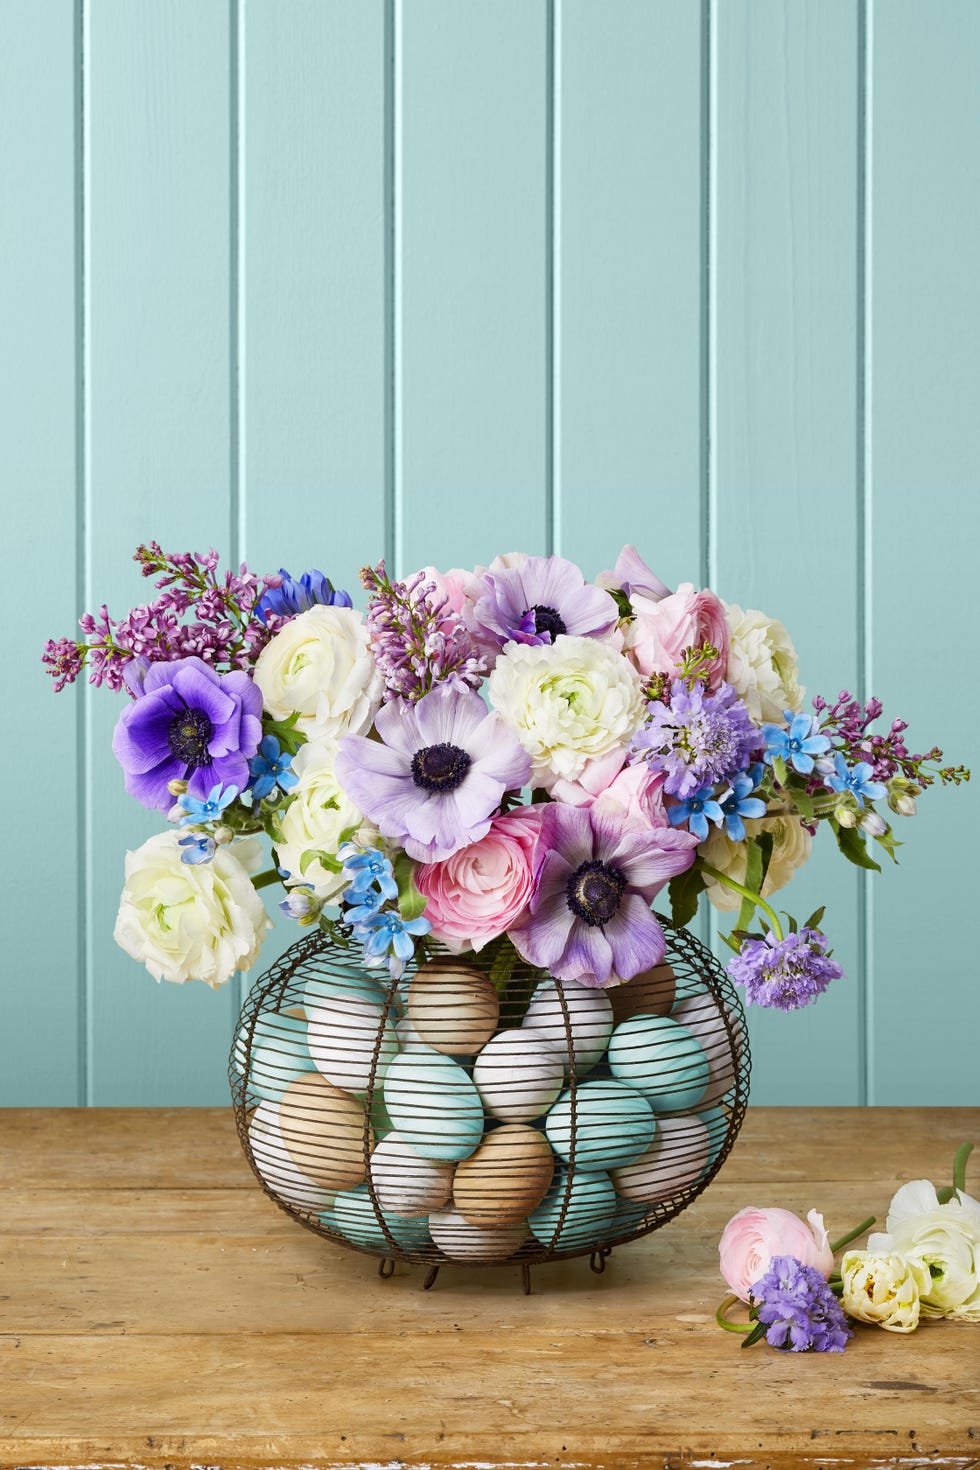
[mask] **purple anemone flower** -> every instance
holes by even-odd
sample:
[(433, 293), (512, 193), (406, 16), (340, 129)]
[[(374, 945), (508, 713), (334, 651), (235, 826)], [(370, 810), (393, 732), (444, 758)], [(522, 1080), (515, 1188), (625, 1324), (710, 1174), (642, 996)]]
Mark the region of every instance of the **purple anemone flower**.
[(221, 675), (195, 655), (174, 661), (153, 663), (146, 669), (140, 695), (122, 711), (113, 734), (113, 750), (125, 774), (125, 789), (147, 807), (167, 811), (174, 802), (167, 784), (173, 780), (186, 780), (189, 794), (204, 799), (216, 784), (244, 789), (249, 779), (249, 759), (256, 753), (261, 737), (262, 695), (248, 673), (240, 670)]
[(608, 591), (586, 583), (579, 567), (561, 556), (540, 557), (528, 556), (521, 566), (501, 567), (496, 564), (482, 576), (482, 588), (466, 617), (467, 625), (478, 643), (491, 648), (500, 648), (510, 641), (533, 645), (553, 643), (558, 635), (602, 636), (612, 631), (618, 620), (618, 609)]
[(342, 738), (335, 766), (337, 777), (357, 807), (386, 836), (402, 846), (411, 858), (424, 862), (442, 861), (485, 835), (506, 790), (520, 788), (530, 777), (530, 758), (498, 714), (490, 714), (479, 694), (457, 682), (438, 685), (414, 704), (396, 700), (380, 708), (374, 725), (381, 742), (356, 735)]
[(547, 970), (556, 977), (596, 986), (627, 979), (661, 962), (666, 949), (662, 928), (649, 907), (652, 899), (669, 879), (689, 868), (698, 840), (690, 832), (625, 823), (620, 805), (600, 799), (587, 808), (553, 803), (543, 809), (538, 851), (542, 855), (534, 895), (524, 917), (508, 934), (524, 960)]

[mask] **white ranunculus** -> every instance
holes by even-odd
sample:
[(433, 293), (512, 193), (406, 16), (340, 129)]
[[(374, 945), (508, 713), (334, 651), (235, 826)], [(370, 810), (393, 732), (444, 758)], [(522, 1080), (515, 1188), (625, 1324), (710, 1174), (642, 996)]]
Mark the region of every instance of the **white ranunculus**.
[(869, 1235), (868, 1249), (877, 1252), (894, 1252), (921, 1263), (928, 1269), (930, 1279), (927, 1291), (921, 1294), (921, 1309), (924, 1316), (980, 1322), (980, 1203), (965, 1193), (958, 1193), (946, 1203), (940, 1205), (934, 1186), (926, 1180), (915, 1180), (901, 1187), (893, 1198), (886, 1221), (886, 1232)]
[(262, 650), (255, 664), (254, 679), (261, 691), (265, 708), (276, 719), (286, 719), (296, 711), (298, 728), (311, 739), (335, 739), (344, 733), (365, 734), (380, 704), (383, 683), (372, 656), (369, 637), (358, 611), (350, 608), (317, 604), (283, 626)]
[(910, 1333), (918, 1326), (920, 1312), (920, 1298), (929, 1290), (930, 1272), (920, 1261), (907, 1259), (897, 1254), (879, 1254), (865, 1250), (845, 1251), (841, 1264), (842, 1286), (842, 1306), (850, 1316), (864, 1322), (881, 1326), (886, 1330), (901, 1333)]
[(287, 884), (310, 884), (318, 898), (326, 902), (335, 899), (347, 885), (348, 880), (326, 867), (318, 860), (311, 862), (304, 873), (300, 870), (303, 854), (310, 850), (319, 850), (334, 856), (346, 830), (357, 829), (353, 840), (364, 846), (374, 846), (378, 833), (363, 824), (363, 817), (338, 782), (335, 773), (336, 745), (325, 741), (310, 741), (302, 746), (291, 764), (298, 779), (281, 814), (280, 827), (283, 840), (274, 845), (279, 865), (290, 874)]
[(270, 922), (261, 899), (248, 876), (257, 864), (260, 849), (254, 839), (217, 848), (211, 863), (184, 864), (179, 831), (171, 830), (156, 835), (126, 857), (126, 878), (114, 932), (115, 941), (134, 958), (144, 963), (154, 978), (179, 983), (196, 978), (216, 989), (238, 970), (247, 970), (254, 964)]
[(744, 610), (736, 604), (726, 604), (726, 616), (730, 631), (727, 679), (745, 703), (754, 723), (782, 722), (784, 710), (801, 711), (804, 691), (798, 680), (798, 661), (794, 646), (784, 625), (756, 610)]
[(549, 787), (557, 778), (575, 781), (588, 763), (626, 745), (642, 720), (644, 709), (639, 676), (630, 663), (610, 646), (594, 638), (562, 634), (550, 645), (527, 646), (513, 642), (505, 645), (488, 683), (491, 703), (515, 729), (519, 740), (533, 760), (532, 785)]
[[(761, 830), (773, 833), (773, 849), (761, 896), (766, 898), (786, 885), (797, 870), (809, 859), (813, 838), (796, 817), (776, 816), (745, 820), (746, 836), (756, 836)], [(731, 841), (722, 828), (713, 828), (698, 851), (706, 862), (739, 883), (744, 883), (747, 864), (747, 849), (745, 843)], [(712, 905), (722, 911), (734, 911), (741, 903), (740, 895), (713, 879), (706, 877), (706, 893)]]

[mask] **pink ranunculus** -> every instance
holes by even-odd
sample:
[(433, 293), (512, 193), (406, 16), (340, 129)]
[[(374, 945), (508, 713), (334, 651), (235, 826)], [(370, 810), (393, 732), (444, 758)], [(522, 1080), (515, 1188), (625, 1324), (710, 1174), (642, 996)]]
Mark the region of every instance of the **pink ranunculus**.
[(773, 1256), (792, 1255), (804, 1264), (816, 1268), (826, 1279), (832, 1273), (834, 1261), (822, 1215), (812, 1209), (807, 1215), (808, 1225), (792, 1212), (778, 1207), (764, 1209), (748, 1207), (734, 1215), (724, 1229), (719, 1245), (720, 1271), (731, 1291), (744, 1302), (749, 1301), (752, 1288), (766, 1272)]
[(612, 751), (609, 756), (587, 763), (577, 782), (562, 780), (555, 782), (550, 791), (552, 798), (568, 805), (579, 806), (591, 805), (599, 796), (615, 801), (623, 810), (623, 820), (658, 828), (670, 826), (664, 805), (662, 791), (665, 773), (651, 770), (646, 761), (624, 766), (622, 751)]
[(637, 617), (627, 627), (626, 652), (642, 675), (648, 676), (655, 673), (672, 675), (680, 669), (684, 650), (710, 642), (718, 656), (703, 666), (708, 670), (711, 689), (715, 689), (725, 678), (729, 653), (730, 633), (723, 603), (711, 590), (696, 591), (692, 583), (684, 583), (672, 594), (657, 601), (645, 595), (636, 595), (631, 600)]
[(457, 953), (468, 948), (478, 951), (516, 922), (527, 906), (534, 890), (534, 863), (543, 807), (524, 807), (494, 818), (485, 836), (440, 862), (418, 865), (414, 881), (426, 900), (425, 916), (432, 922), (432, 937)]
[(671, 595), (670, 590), (652, 571), (632, 545), (628, 544), (621, 550), (613, 570), (600, 573), (595, 579), (597, 585), (607, 590), (620, 588), (632, 600), (634, 594), (640, 594), (652, 601), (656, 602)]
[(472, 573), (456, 568), (441, 572), (433, 566), (426, 566), (420, 570), (426, 579), (434, 584), (438, 595), (445, 598), (447, 611), (455, 615), (460, 615), (473, 590), (479, 588), (479, 580)]

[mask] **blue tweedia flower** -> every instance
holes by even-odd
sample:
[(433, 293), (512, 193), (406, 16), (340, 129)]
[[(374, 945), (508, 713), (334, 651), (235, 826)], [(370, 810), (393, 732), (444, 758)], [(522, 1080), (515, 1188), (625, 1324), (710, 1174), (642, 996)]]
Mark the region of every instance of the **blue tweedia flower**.
[(843, 978), (843, 970), (837, 962), (826, 955), (827, 940), (821, 931), (804, 928), (781, 939), (770, 931), (763, 940), (753, 939), (745, 940), (738, 955), (733, 956), (726, 967), (737, 985), (744, 987), (747, 1003), (790, 1011), (813, 1003), (827, 988), (831, 980)]
[(324, 574), (315, 569), (306, 572), (297, 581), (285, 569), (281, 568), (282, 584), (277, 588), (269, 588), (257, 602), (254, 615), (264, 624), (269, 616), (292, 617), (318, 604), (352, 607), (351, 596), (345, 591), (338, 591)]
[(178, 845), (185, 849), (181, 855), (181, 862), (188, 864), (197, 865), (210, 862), (213, 858), (216, 850), (216, 845), (212, 837), (205, 835), (189, 834), (179, 839)]
[(678, 802), (670, 808), (668, 815), (670, 824), (676, 828), (687, 822), (689, 831), (701, 841), (707, 837), (709, 821), (719, 826), (723, 819), (723, 810), (715, 796), (712, 788), (709, 786), (697, 791), (691, 796)]
[(669, 702), (651, 701), (649, 720), (632, 739), (632, 755), (647, 761), (651, 768), (665, 772), (664, 792), (686, 799), (705, 786), (715, 786), (743, 770), (762, 745), (759, 731), (732, 686), (723, 683), (713, 695), (697, 682), (691, 689), (681, 679), (672, 682)]
[(742, 842), (746, 835), (743, 819), (763, 817), (766, 811), (766, 802), (750, 794), (758, 787), (762, 773), (762, 765), (756, 765), (750, 770), (737, 776), (732, 780), (729, 792), (720, 802), (726, 832), (731, 841)]
[(250, 760), (249, 767), (252, 778), (251, 785), (253, 799), (258, 802), (269, 795), (277, 785), (284, 791), (289, 791), (297, 784), (298, 778), (291, 768), (291, 755), (281, 750), (279, 739), (272, 735), (266, 735), (260, 742), (258, 753)]
[(344, 915), (345, 922), (355, 925), (364, 925), (380, 911), (386, 899), (377, 889), (372, 887), (356, 894), (352, 888), (348, 888), (344, 894), (345, 901), (353, 906), (347, 909)]
[(231, 785), (225, 788), (219, 783), (212, 787), (206, 800), (199, 799), (186, 792), (179, 798), (178, 804), (184, 809), (184, 814), (180, 817), (178, 826), (197, 825), (220, 820), (226, 807), (230, 805), (239, 794), (238, 786)]
[(351, 843), (345, 843), (338, 850), (337, 856), (343, 864), (343, 875), (348, 881), (349, 886), (345, 895), (349, 901), (360, 897), (375, 886), (384, 899), (395, 899), (398, 895), (398, 888), (393, 876), (392, 865), (387, 856), (378, 849), (361, 850)]
[(869, 779), (874, 772), (871, 763), (860, 761), (853, 768), (849, 768), (841, 752), (836, 752), (833, 759), (834, 774), (827, 775), (825, 783), (828, 788), (839, 793), (850, 792), (855, 798), (858, 805), (863, 807), (865, 798), (870, 801), (880, 800), (885, 796), (886, 790), (884, 784)]
[(784, 729), (772, 724), (764, 724), (761, 729), (766, 742), (765, 761), (771, 764), (774, 758), (780, 757), (800, 774), (810, 774), (814, 769), (815, 757), (825, 755), (831, 744), (829, 737), (820, 733), (817, 718), (803, 713), (795, 714), (791, 711), (783, 711), (789, 728)]
[(766, 1340), (772, 1347), (792, 1351), (842, 1352), (853, 1333), (848, 1324), (841, 1304), (819, 1271), (791, 1256), (776, 1256), (771, 1259), (766, 1273), (751, 1289), (752, 1300), (758, 1307), (758, 1321), (767, 1327)]
[(414, 951), (413, 936), (420, 936), (430, 932), (431, 922), (423, 917), (405, 921), (395, 910), (383, 910), (374, 914), (362, 925), (357, 926), (355, 933), (362, 942), (366, 967), (376, 967), (386, 963), (394, 980), (400, 978), (406, 963)]

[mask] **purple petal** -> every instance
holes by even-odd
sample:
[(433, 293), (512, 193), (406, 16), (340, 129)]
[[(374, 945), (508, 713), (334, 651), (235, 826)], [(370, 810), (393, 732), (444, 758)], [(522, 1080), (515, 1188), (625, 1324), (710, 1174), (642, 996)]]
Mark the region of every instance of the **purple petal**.
[(414, 714), (422, 747), (449, 742), (469, 751), (471, 737), (488, 715), (487, 706), (476, 692), (466, 687), (441, 684), (427, 694), (414, 705)]
[(136, 774), (148, 773), (162, 762), (174, 759), (168, 737), (170, 723), (183, 707), (168, 689), (144, 696), (134, 703), (126, 706), (120, 714), (112, 739), (112, 749), (124, 771)]
[(660, 963), (665, 953), (666, 943), (662, 928), (644, 900), (638, 894), (629, 892), (624, 895), (617, 913), (604, 927), (606, 936), (612, 948), (614, 974), (624, 981)]

